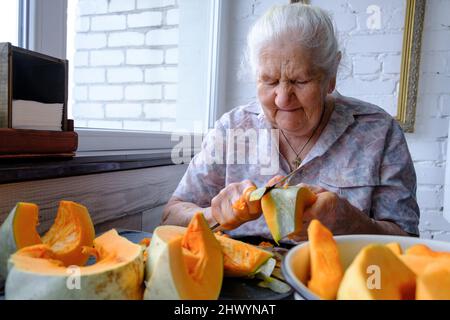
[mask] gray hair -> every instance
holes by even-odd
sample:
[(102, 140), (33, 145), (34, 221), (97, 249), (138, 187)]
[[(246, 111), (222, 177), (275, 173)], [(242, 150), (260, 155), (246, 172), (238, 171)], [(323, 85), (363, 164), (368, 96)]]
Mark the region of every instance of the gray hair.
[(320, 8), (299, 3), (294, 4), (280, 5), (275, 5), (256, 21), (249, 33), (247, 39), (247, 54), (253, 73), (257, 75), (260, 54), (262, 49), (276, 40), (285, 37), (294, 35), (294, 38), (289, 38), (290, 41), (295, 41), (301, 47), (312, 51), (313, 64), (328, 76), (332, 75), (336, 75), (340, 56), (337, 37), (335, 33), (332, 20), (326, 11)]

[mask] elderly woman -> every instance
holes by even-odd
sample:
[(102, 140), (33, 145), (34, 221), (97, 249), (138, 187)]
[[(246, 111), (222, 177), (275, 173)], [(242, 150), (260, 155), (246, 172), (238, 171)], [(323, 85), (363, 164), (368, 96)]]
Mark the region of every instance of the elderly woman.
[[(233, 237), (252, 236), (271, 237), (264, 219), (261, 213), (250, 215), (235, 211), (231, 206), (241, 195), (245, 188), (252, 185), (263, 186), (271, 178), (261, 174), (256, 164), (214, 163), (208, 160), (208, 155), (214, 147), (216, 134), (231, 129), (240, 129), (244, 132), (250, 129), (276, 129), (279, 133), (277, 158), (278, 170), (269, 184), (300, 166), (299, 172), (291, 179), (290, 184), (304, 184), (317, 194), (317, 201), (304, 212), (304, 227), (312, 219), (317, 218), (335, 234), (367, 234), (418, 235), (419, 210), (416, 200), (416, 175), (402, 130), (394, 119), (379, 107), (356, 99), (342, 96), (335, 91), (337, 69), (341, 58), (332, 22), (326, 12), (318, 8), (301, 4), (274, 6), (255, 23), (248, 36), (248, 51), (250, 61), (256, 76), (258, 101), (234, 109), (222, 116), (203, 142), (201, 152), (195, 156), (164, 211), (163, 220), (165, 224), (187, 225), (195, 211), (203, 211), (210, 225), (217, 223)], [(267, 148), (268, 139), (258, 139), (257, 150)], [(256, 150), (247, 139), (246, 150)], [(223, 151), (227, 160), (230, 152), (228, 147)], [(304, 230), (297, 240), (305, 236)]]

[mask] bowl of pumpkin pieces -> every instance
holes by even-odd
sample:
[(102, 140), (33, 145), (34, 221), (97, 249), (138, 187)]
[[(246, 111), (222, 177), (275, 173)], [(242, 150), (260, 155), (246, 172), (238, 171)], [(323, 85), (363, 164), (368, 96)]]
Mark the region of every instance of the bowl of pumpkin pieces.
[(312, 220), (308, 228), (308, 241), (300, 244), (291, 249), (284, 259), (282, 266), (282, 271), (287, 281), (294, 289), (296, 298), (306, 300), (440, 300), (450, 300), (450, 243), (419, 238), (399, 236), (371, 235), (356, 235), (334, 236), (319, 220)]
[(210, 300), (221, 298), (227, 278), (252, 279), (262, 291), (277, 293), (276, 297), (281, 298), (293, 293), (291, 287), (281, 280), (281, 264), (282, 254), (269, 244), (254, 245), (233, 239), (224, 234), (213, 233), (201, 211), (195, 214), (187, 227), (168, 225), (158, 226), (149, 238), (132, 241), (115, 229), (96, 235), (88, 209), (81, 204), (71, 201), (60, 201), (53, 225), (43, 234), (38, 232), (39, 208), (35, 203), (20, 202), (14, 207), (0, 227), (0, 287), (4, 287), (5, 299), (74, 300), (108, 299), (117, 300), (139, 299)]

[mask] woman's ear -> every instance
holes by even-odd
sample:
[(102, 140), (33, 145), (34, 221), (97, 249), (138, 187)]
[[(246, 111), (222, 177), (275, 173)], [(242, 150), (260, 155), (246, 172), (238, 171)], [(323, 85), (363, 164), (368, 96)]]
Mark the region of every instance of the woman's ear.
[(335, 89), (336, 85), (337, 71), (342, 55), (341, 51), (339, 51), (336, 56), (335, 65), (334, 75), (330, 78), (328, 85), (328, 91), (327, 89), (328, 94), (331, 94)]
[(330, 94), (333, 92), (336, 86), (336, 76), (334, 76), (329, 80), (327, 93)]

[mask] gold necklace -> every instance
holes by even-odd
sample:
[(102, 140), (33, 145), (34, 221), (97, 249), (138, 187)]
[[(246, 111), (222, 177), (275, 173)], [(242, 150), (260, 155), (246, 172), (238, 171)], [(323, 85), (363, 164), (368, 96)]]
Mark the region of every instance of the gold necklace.
[(325, 111), (325, 107), (324, 105), (321, 115), (320, 119), (318, 123), (313, 131), (311, 135), (298, 153), (295, 150), (290, 143), (285, 134), (280, 128), (280, 130), (286, 141), (291, 149), (296, 155), (296, 157), (292, 162), (292, 163), (296, 169), (297, 168), (301, 165), (302, 161), (301, 157), (300, 156), (303, 151), (307, 145), (308, 145), (312, 138), (315, 134), (321, 123), (322, 122)]

